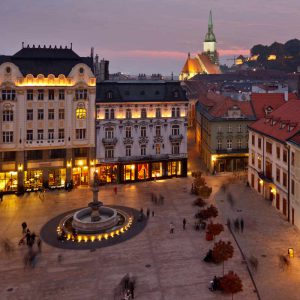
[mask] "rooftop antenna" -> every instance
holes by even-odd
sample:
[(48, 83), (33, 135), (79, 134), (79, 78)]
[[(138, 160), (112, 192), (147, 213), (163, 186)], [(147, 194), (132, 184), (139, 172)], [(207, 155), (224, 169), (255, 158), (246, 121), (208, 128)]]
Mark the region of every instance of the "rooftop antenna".
[(94, 47), (91, 47), (91, 58), (94, 58)]
[(24, 42), (22, 42), (22, 48), (24, 48)]
[(72, 51), (72, 41), (70, 44), (70, 48)]
[(173, 82), (173, 76), (174, 78), (173, 74), (173, 71), (172, 71), (171, 75), (171, 79)]

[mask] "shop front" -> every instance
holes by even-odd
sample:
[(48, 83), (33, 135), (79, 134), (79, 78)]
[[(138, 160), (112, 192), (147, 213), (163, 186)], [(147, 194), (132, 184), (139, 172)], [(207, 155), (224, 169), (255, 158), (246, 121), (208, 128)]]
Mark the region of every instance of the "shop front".
[(62, 188), (65, 186), (66, 178), (66, 169), (64, 168), (61, 168), (57, 169), (49, 169), (48, 174), (48, 182), (49, 188)]
[(28, 171), (24, 171), (24, 187), (26, 191), (36, 191), (42, 188), (43, 186), (43, 170), (26, 170)]
[(163, 162), (153, 162), (152, 165), (152, 170), (151, 175), (153, 176), (150, 176), (154, 179), (161, 177), (163, 177), (165, 172), (164, 167), (164, 166)]
[(124, 182), (133, 181), (136, 179), (135, 173), (136, 169), (136, 168), (135, 164), (125, 164), (127, 165), (123, 165)]
[(99, 174), (99, 178), (101, 183), (116, 183), (118, 179), (118, 165), (114, 164), (110, 164), (106, 165), (100, 165), (100, 166), (96, 168), (96, 172)]
[(81, 167), (76, 167), (72, 169), (72, 175), (73, 183), (75, 186), (84, 185), (88, 185), (89, 181), (88, 183), (89, 174), (89, 170), (88, 166), (83, 166)]
[(178, 176), (182, 175), (182, 165), (181, 161), (170, 161), (172, 162), (168, 162), (168, 176)]
[(149, 164), (147, 163), (139, 163), (141, 164), (137, 164), (137, 174), (138, 180), (144, 180), (149, 179)]
[(18, 183), (18, 176), (17, 172), (13, 171), (9, 171), (11, 172), (0, 172), (0, 191), (7, 192), (15, 192), (17, 191)]

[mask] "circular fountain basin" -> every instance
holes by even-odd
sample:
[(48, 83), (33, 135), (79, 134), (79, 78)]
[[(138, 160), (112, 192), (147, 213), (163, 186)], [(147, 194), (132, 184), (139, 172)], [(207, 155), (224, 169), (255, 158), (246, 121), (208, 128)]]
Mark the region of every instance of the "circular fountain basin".
[(88, 207), (80, 210), (76, 212), (73, 216), (72, 227), (76, 229), (79, 232), (94, 232), (108, 229), (113, 227), (117, 225), (119, 221), (118, 211), (114, 209), (109, 207), (103, 206), (99, 207), (99, 211), (101, 218), (99, 221), (94, 221), (94, 223), (91, 219), (92, 208)]

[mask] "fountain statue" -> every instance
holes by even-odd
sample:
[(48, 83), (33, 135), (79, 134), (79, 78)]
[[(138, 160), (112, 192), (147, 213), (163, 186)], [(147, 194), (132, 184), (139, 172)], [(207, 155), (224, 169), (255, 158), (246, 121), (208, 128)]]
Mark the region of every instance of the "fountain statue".
[(126, 231), (131, 225), (134, 219), (120, 209), (104, 206), (102, 202), (98, 200), (99, 186), (99, 178), (96, 171), (94, 174), (93, 182), (91, 185), (91, 190), (93, 194), (93, 200), (88, 203), (88, 207), (78, 210), (62, 219), (57, 229), (59, 235), (65, 235), (69, 239), (73, 241), (80, 241), (84, 238), (84, 241), (93, 241), (96, 239), (101, 240), (104, 236), (105, 240), (109, 237), (113, 237)]

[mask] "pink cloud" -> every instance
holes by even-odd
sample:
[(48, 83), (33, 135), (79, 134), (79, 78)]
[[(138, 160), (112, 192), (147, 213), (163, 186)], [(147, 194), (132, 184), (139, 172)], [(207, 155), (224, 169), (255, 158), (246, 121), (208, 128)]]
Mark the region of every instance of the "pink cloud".
[[(127, 57), (150, 58), (155, 58), (159, 59), (163, 58), (172, 59), (183, 59), (187, 57), (187, 53), (178, 51), (171, 51), (149, 50), (123, 50), (125, 51), (119, 50), (102, 50), (101, 52), (106, 55), (106, 56), (111, 58), (116, 57)], [(249, 55), (249, 50), (247, 49), (218, 49), (220, 56), (239, 55)], [(196, 53), (192, 54), (190, 55), (195, 55)]]

